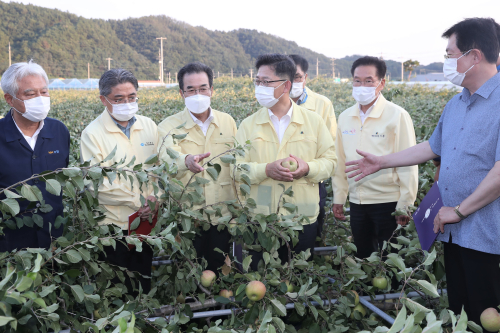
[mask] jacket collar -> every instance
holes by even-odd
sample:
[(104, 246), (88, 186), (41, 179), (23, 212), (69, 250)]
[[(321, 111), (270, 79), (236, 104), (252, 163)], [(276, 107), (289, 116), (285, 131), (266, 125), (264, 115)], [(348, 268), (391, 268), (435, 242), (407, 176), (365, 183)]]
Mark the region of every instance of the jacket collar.
[[(303, 108), (299, 106), (292, 101), (291, 100), (293, 109), (292, 113), (291, 122), (291, 123), (304, 124), (304, 121)], [(264, 107), (257, 112), (255, 122), (256, 120), (256, 124), (259, 124), (270, 123), (270, 118), (268, 108)]]
[[(192, 118), (189, 110), (188, 110), (186, 106), (182, 112), (182, 119), (185, 123), (184, 128), (186, 129), (190, 129), (197, 125), (196, 124)], [(213, 123), (218, 127), (220, 127), (220, 123), (217, 111), (212, 108), (211, 110), (213, 117), (212, 123)]]
[[(102, 121), (105, 128), (108, 132), (114, 132), (123, 133), (121, 129), (117, 126), (108, 112), (105, 108), (104, 111), (101, 115)], [(137, 130), (141, 130), (144, 128), (143, 127), (142, 123), (137, 115), (136, 116), (137, 121), (134, 123), (130, 129), (132, 131)]]
[[(387, 101), (384, 96), (380, 93), (380, 95), (372, 111), (368, 114), (367, 118), (378, 118), (381, 116), (384, 109), (387, 104)], [(357, 103), (349, 109), (347, 111), (347, 115), (350, 116), (359, 117), (360, 108), (359, 107), (359, 103)]]
[[(5, 115), (6, 127), (6, 142), (12, 142), (17, 140), (24, 139), (24, 137), (17, 127), (13, 119), (12, 113), (12, 109)], [(53, 132), (51, 129), (51, 122), (46, 120), (51, 118), (46, 118), (44, 125), (39, 134), (39, 138), (53, 138)], [(25, 140), (20, 141), (25, 143)]]

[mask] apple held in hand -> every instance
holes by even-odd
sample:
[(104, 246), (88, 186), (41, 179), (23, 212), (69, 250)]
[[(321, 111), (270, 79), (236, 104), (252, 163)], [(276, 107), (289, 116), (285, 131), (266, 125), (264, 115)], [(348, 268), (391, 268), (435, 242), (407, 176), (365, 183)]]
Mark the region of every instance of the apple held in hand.
[(377, 276), (372, 279), (372, 285), (380, 290), (386, 289), (388, 284), (388, 282), (386, 278), (381, 276)]
[(498, 332), (500, 329), (500, 315), (498, 312), (495, 308), (488, 308), (481, 313), (480, 320), (481, 324), (486, 331), (493, 332)]
[(297, 170), (298, 165), (297, 161), (293, 158), (292, 157), (288, 157), (288, 158), (284, 160), (281, 164), (283, 167), (289, 169), (290, 172), (293, 172)]
[(216, 276), (214, 272), (210, 270), (206, 270), (202, 272), (201, 281), (202, 286), (205, 287), (210, 287), (213, 283), (215, 280)]
[(229, 299), (229, 298), (233, 296), (233, 292), (229, 290), (225, 289), (223, 289), (219, 292), (219, 296), (221, 296)]
[(266, 287), (265, 286), (262, 282), (258, 281), (252, 281), (247, 285), (246, 290), (246, 294), (249, 299), (254, 302), (257, 301), (261, 300), (265, 295), (266, 291)]

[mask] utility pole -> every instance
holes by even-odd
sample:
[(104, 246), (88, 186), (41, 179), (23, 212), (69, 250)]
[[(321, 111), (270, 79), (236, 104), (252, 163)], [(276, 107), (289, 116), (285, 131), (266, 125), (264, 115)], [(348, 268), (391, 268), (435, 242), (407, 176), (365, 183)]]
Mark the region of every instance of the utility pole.
[(332, 69), (333, 77), (335, 80), (335, 58), (332, 58)]
[(88, 62), (88, 79), (90, 79), (90, 66)]
[(252, 78), (253, 80), (253, 69), (250, 69), (251, 80)]
[(108, 70), (110, 70), (110, 61), (114, 59), (110, 58), (106, 58), (106, 59), (108, 62)]
[(163, 71), (164, 73), (164, 66), (163, 59), (164, 61), (163, 54), (163, 40), (164, 40), (168, 39), (165, 37), (160, 37), (155, 39), (159, 39), (161, 43), (160, 52), (160, 61), (159, 59), (160, 65), (160, 79), (161, 83), (164, 83), (164, 76)]
[(9, 41), (9, 68), (11, 65), (11, 46)]
[(316, 77), (320, 76), (319, 75), (319, 60), (317, 57), (316, 72)]

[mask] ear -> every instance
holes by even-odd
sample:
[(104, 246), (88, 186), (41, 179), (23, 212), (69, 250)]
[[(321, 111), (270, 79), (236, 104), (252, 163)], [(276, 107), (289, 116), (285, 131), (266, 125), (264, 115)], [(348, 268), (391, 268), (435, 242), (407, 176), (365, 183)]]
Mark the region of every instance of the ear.
[(13, 97), (9, 94), (5, 93), (4, 96), (5, 99), (8, 104), (12, 107), (14, 107), (13, 102)]
[(104, 96), (100, 95), (100, 99), (103, 105), (107, 106), (107, 103), (105, 102), (107, 102)]
[(292, 86), (292, 82), (291, 82), (287, 80), (286, 82), (285, 80), (284, 87), (284, 92), (288, 93), (289, 94), (291, 90)]
[(471, 52), (471, 53), (473, 56), (473, 63), (476, 64), (480, 63), (484, 58), (484, 55), (480, 50), (474, 49)]
[(386, 83), (385, 77), (383, 80), (382, 78), (379, 88), (380, 90), (378, 91), (382, 91), (385, 87), (385, 83)]
[(304, 87), (305, 87), (308, 76), (307, 72), (304, 77)]
[(186, 98), (184, 97), (182, 89), (179, 89), (179, 93), (184, 100)]
[(211, 92), (210, 97), (212, 97), (214, 93), (214, 88), (213, 85), (210, 89)]

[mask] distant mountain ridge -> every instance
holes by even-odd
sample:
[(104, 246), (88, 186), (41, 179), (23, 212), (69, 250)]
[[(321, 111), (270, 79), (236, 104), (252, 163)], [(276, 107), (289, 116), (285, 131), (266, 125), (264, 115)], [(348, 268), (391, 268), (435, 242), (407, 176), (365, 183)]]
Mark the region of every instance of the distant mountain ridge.
[[(5, 3), (0, 1), (0, 73), (8, 67), (8, 44), (11, 43), (13, 62), (25, 61), (31, 58), (44, 67), (50, 77), (79, 78), (87, 78), (89, 64), (91, 77), (99, 77), (107, 68), (107, 58), (112, 58), (111, 67), (129, 68), (139, 79), (150, 80), (159, 79), (159, 42), (156, 37), (168, 37), (164, 44), (164, 71), (173, 75), (184, 65), (192, 61), (202, 61), (211, 67), (215, 72), (230, 73), (231, 68), (236, 75), (249, 74), (257, 56), (264, 53), (277, 52), (291, 54), (295, 53), (304, 56), (310, 63), (309, 74), (316, 76), (316, 60), (319, 60), (319, 74), (332, 76), (332, 64), (330, 58), (279, 37), (254, 30), (240, 29), (227, 32), (209, 30), (203, 27), (196, 27), (163, 15), (117, 20), (88, 19), (69, 13), (54, 9), (16, 3)], [(342, 77), (349, 77), (351, 64), (358, 56), (351, 56), (335, 60), (335, 72)], [(402, 75), (400, 63), (389, 60), (387, 64), (392, 79)]]

